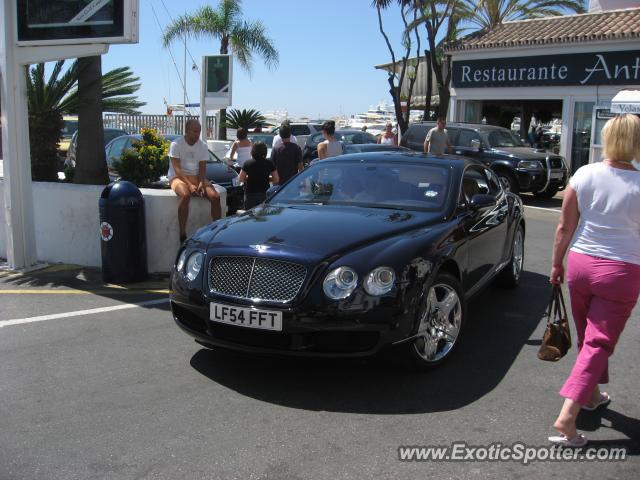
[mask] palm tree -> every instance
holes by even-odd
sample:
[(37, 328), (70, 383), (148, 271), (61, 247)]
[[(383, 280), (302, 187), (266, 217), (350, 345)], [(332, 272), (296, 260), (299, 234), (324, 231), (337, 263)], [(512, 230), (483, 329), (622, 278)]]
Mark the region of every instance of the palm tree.
[(260, 124), (266, 121), (265, 117), (257, 110), (253, 109), (241, 109), (243, 110), (231, 109), (226, 116), (226, 127), (236, 129), (241, 127), (247, 129), (258, 124)]
[(530, 19), (552, 16), (560, 16), (568, 12), (579, 13), (585, 13), (585, 0), (482, 0), (478, 1), (466, 0), (460, 0), (460, 7), (468, 21), (476, 28), (490, 30), (507, 21)]
[[(78, 94), (78, 79), (82, 69), (77, 59), (63, 74), (64, 59), (55, 63), (49, 79), (45, 79), (45, 63), (26, 68), (32, 174), (32, 179), (38, 181), (57, 181), (57, 146), (61, 139), (61, 130), (63, 126), (62, 114), (76, 114), (82, 101)], [(146, 103), (138, 101), (133, 94), (139, 89), (138, 78), (134, 76), (128, 66), (112, 70), (102, 76), (102, 99), (103, 111), (126, 113), (133, 113)]]
[[(242, 18), (241, 0), (220, 0), (217, 9), (207, 5), (200, 8), (194, 13), (182, 15), (168, 25), (163, 33), (163, 43), (166, 48), (175, 40), (185, 36), (189, 36), (197, 39), (209, 37), (220, 41), (220, 54), (227, 54), (231, 51), (239, 63), (246, 71), (251, 72), (254, 52), (262, 57), (268, 68), (276, 66), (279, 59), (279, 55), (267, 33), (266, 28), (260, 21), (250, 22)], [(221, 122), (219, 129), (219, 139), (226, 139), (226, 131)], [(226, 119), (226, 109), (220, 111), (220, 119)]]

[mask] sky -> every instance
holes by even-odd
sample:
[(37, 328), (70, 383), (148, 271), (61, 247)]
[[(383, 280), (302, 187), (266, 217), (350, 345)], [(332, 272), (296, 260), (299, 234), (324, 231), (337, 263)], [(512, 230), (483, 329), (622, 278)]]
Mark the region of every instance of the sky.
[[(279, 54), (279, 65), (269, 71), (256, 55), (251, 75), (234, 63), (231, 108), (253, 108), (265, 112), (287, 110), (289, 117), (324, 118), (363, 112), (381, 101), (392, 102), (385, 72), (374, 69), (374, 65), (391, 62), (391, 56), (379, 29), (376, 11), (370, 0), (243, 0), (242, 5), (245, 20), (261, 20), (267, 27), (267, 32)], [(183, 94), (180, 79), (183, 71), (184, 43), (176, 42), (168, 49), (162, 47), (162, 30), (174, 19), (185, 13), (192, 13), (205, 3), (217, 7), (217, 0), (140, 0), (139, 44), (112, 45), (102, 59), (103, 72), (122, 66), (129, 66), (142, 83), (137, 97), (148, 104), (140, 109), (144, 113), (165, 113), (164, 98), (171, 104), (182, 103)], [(200, 69), (202, 56), (219, 54), (219, 41), (189, 39), (186, 46)], [(403, 23), (396, 8), (383, 13), (383, 23), (398, 55)], [(199, 103), (200, 87), (199, 73), (191, 68), (193, 61), (187, 55), (187, 93), (189, 103)]]

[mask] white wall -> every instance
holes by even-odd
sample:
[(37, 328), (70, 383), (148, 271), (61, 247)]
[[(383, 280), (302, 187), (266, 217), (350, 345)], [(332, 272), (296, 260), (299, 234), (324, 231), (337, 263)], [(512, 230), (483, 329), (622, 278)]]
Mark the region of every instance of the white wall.
[(619, 9), (632, 8), (640, 6), (638, 0), (590, 0), (589, 5), (588, 12), (596, 12)]
[[(101, 249), (99, 233), (99, 197), (104, 187), (61, 183), (33, 182), (37, 259), (49, 263), (65, 263), (96, 267), (101, 266)], [(177, 217), (177, 198), (171, 190), (141, 189), (145, 202), (148, 269), (150, 273), (157, 272), (168, 272), (179, 247), (179, 235)], [(195, 197), (191, 202), (187, 233), (192, 234), (199, 228), (211, 222), (209, 201)], [(0, 178), (0, 257), (7, 258), (7, 241), (4, 202), (4, 179)], [(226, 212), (226, 190), (216, 184), (216, 189), (220, 194), (222, 211)]]

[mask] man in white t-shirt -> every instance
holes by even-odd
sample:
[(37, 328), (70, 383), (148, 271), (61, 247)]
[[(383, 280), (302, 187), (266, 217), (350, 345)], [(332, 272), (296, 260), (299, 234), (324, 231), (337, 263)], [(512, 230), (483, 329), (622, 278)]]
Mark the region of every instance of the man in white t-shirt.
[(440, 115), (437, 120), (437, 126), (429, 130), (425, 139), (424, 146), (424, 152), (439, 155), (451, 152), (452, 148), (448, 137), (448, 133), (446, 129), (446, 118)]
[(213, 221), (221, 218), (221, 211), (219, 194), (206, 179), (206, 162), (209, 157), (207, 146), (200, 138), (201, 126), (197, 120), (190, 120), (186, 122), (184, 136), (178, 138), (171, 143), (169, 151), (170, 163), (168, 174), (171, 189), (179, 196), (178, 215), (180, 238), (180, 244), (186, 240), (186, 225), (188, 217), (190, 197), (195, 196), (207, 198), (211, 204), (211, 216)]
[[(274, 137), (272, 141), (272, 145), (271, 147), (273, 152), (279, 145), (281, 145), (284, 143), (282, 138), (279, 133), (274, 136)], [(290, 134), (289, 141), (295, 144), (297, 143), (297, 138), (292, 134)], [(290, 127), (290, 123), (288, 120), (284, 120), (280, 125), (280, 129), (285, 125), (289, 127)]]

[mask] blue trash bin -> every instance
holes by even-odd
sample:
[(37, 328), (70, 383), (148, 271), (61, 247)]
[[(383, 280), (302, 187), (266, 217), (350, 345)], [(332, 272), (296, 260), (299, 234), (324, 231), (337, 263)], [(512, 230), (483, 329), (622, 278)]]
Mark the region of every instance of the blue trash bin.
[(100, 231), (103, 281), (107, 283), (127, 283), (143, 281), (148, 278), (145, 217), (144, 199), (142, 194), (135, 184), (127, 181), (116, 181), (106, 186), (102, 192), (99, 203)]

